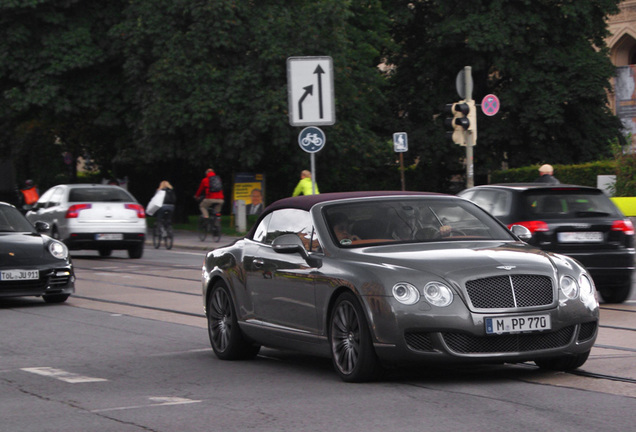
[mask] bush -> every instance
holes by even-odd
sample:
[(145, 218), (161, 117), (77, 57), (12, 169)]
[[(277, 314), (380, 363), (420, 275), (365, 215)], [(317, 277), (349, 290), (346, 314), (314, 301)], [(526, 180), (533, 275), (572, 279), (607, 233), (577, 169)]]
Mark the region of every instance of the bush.
[[(572, 184), (597, 187), (597, 175), (616, 175), (619, 179), (618, 168), (618, 161), (610, 160), (605, 160), (576, 165), (554, 165), (554, 175), (561, 183), (568, 184)], [(490, 183), (516, 183), (533, 182), (538, 176), (538, 169), (540, 165), (534, 165), (525, 167), (496, 171), (491, 174)], [(629, 167), (632, 171), (636, 166), (636, 158)], [(636, 181), (634, 185), (636, 190)]]
[(615, 186), (615, 196), (620, 197), (636, 197), (636, 178), (633, 176), (636, 171), (636, 156), (632, 153), (625, 153), (620, 146), (614, 144), (613, 150), (616, 161), (615, 172), (617, 180)]

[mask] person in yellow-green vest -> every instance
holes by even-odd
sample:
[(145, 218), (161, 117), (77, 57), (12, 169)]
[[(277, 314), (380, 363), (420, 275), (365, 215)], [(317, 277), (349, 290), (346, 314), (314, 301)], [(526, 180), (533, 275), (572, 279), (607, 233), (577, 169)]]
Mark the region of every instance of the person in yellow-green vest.
[[(312, 180), (311, 176), (311, 172), (307, 170), (303, 170), (300, 176), (300, 180), (295, 188), (292, 196), (295, 197), (301, 195), (313, 195)], [(319, 192), (317, 184), (314, 184), (315, 188), (315, 194), (319, 194)]]

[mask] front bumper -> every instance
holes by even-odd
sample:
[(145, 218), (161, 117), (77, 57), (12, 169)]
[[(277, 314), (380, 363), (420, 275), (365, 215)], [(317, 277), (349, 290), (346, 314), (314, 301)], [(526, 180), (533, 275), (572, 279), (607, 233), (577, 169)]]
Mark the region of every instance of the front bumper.
[[(597, 307), (590, 311), (579, 299), (563, 301), (558, 306), (540, 310), (482, 314), (469, 311), (461, 301), (456, 301), (447, 308), (434, 308), (426, 304), (408, 308), (387, 297), (374, 297), (368, 304), (376, 306), (371, 315), (371, 327), (375, 335), (374, 346), (380, 361), (386, 365), (406, 363), (493, 363), (518, 362), (584, 353), (591, 349), (597, 337), (599, 316)], [(546, 314), (550, 316), (551, 329), (542, 331), (496, 334), (486, 334), (485, 317), (520, 317)], [(383, 303), (384, 307), (376, 308)]]
[(40, 275), (39, 279), (35, 280), (17, 281), (0, 281), (0, 297), (43, 296), (41, 295), (72, 294), (75, 292), (75, 276), (71, 267), (57, 267), (55, 268), (49, 268), (39, 269)]

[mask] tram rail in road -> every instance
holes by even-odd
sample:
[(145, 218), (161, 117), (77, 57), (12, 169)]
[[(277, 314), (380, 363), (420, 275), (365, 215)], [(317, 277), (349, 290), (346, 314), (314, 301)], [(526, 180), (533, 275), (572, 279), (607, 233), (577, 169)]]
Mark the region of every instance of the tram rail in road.
[[(202, 253), (192, 253), (192, 259), (179, 263), (170, 263), (168, 259), (158, 261), (154, 256), (143, 260), (74, 258), (78, 280), (77, 293), (68, 300), (68, 304), (73, 306), (205, 328), (207, 324), (204, 316), (199, 275)], [(599, 336), (588, 360), (583, 367), (570, 373), (544, 371), (531, 380), (543, 384), (562, 386), (636, 397), (636, 335), (636, 301), (632, 300), (621, 304), (602, 304)], [(522, 366), (537, 367), (530, 362)]]

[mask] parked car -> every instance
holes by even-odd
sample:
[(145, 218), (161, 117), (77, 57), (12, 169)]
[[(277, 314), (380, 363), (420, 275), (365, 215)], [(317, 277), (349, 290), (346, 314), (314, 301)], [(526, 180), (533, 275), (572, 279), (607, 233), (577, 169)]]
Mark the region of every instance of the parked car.
[(72, 250), (97, 250), (100, 256), (110, 256), (112, 250), (126, 249), (130, 258), (142, 258), (146, 232), (145, 210), (128, 191), (118, 186), (95, 184), (69, 184), (55, 186), (45, 192), (36, 203), (33, 209), (26, 214), (27, 219), (33, 223), (40, 221), (48, 223), (50, 236), (62, 241)]
[(462, 191), (459, 195), (471, 200), (492, 214), (509, 227), (515, 224), (526, 226), (533, 235), (527, 242), (547, 251), (560, 253), (574, 258), (583, 264), (591, 274), (602, 297), (607, 303), (620, 303), (629, 298), (632, 282), (635, 254), (633, 225), (601, 190), (596, 188), (562, 184), (552, 185), (532, 183), (528, 184), (506, 184), (479, 186)]
[(542, 368), (561, 370), (575, 369), (585, 362), (597, 336), (599, 309), (593, 281), (584, 268), (570, 257), (544, 252), (520, 240), (513, 232), (529, 236), (528, 229), (518, 226), (511, 231), (472, 202), (455, 196), (413, 192), (348, 192), (284, 198), (267, 207), (245, 238), (207, 253), (202, 271), (202, 292), (211, 345), (217, 357), (228, 360), (256, 357), (261, 346), (294, 350), (331, 357), (337, 374), (345, 381), (373, 380), (384, 368), (406, 363), (493, 363), (533, 361)]
[(48, 229), (48, 224), (41, 222), (36, 223), (34, 227), (17, 208), (4, 202), (0, 202), (0, 297), (40, 296), (48, 303), (57, 303), (64, 302), (74, 291), (75, 276), (72, 263), (67, 248), (63, 243), (40, 233)]

